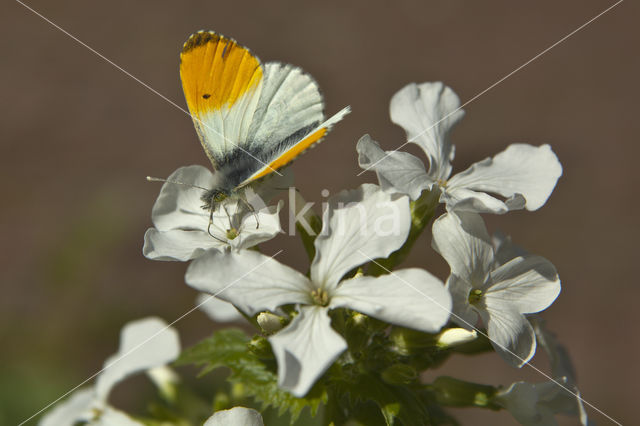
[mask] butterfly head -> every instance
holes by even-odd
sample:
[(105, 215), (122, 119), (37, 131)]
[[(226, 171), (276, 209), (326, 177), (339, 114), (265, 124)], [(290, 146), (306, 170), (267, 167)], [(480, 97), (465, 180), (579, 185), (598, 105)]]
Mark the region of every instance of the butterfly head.
[(201, 198), (204, 204), (203, 204), (202, 208), (210, 211), (214, 209), (216, 205), (222, 202), (228, 198), (231, 194), (231, 192), (225, 189), (217, 188), (206, 191)]

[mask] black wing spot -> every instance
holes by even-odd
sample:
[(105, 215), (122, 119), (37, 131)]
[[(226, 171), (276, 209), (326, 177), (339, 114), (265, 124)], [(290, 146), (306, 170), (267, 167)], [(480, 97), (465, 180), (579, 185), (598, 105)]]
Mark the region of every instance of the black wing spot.
[(185, 53), (199, 46), (205, 45), (211, 41), (216, 42), (225, 37), (212, 32), (204, 31), (200, 31), (196, 33), (191, 35), (188, 40), (184, 44), (182, 53)]
[(211, 94), (204, 94), (201, 96), (205, 99), (207, 99), (211, 97)]

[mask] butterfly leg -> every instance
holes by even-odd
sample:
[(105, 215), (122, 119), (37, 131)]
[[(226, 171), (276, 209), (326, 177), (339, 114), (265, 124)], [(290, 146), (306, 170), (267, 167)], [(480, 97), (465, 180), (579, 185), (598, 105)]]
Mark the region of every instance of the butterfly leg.
[(222, 206), (227, 216), (229, 224), (229, 229), (233, 229), (234, 227), (232, 221), (232, 217), (229, 213), (228, 209), (227, 209), (226, 205), (223, 204)]
[(260, 228), (259, 227), (259, 216), (256, 211), (254, 207), (244, 198), (240, 197), (240, 199), (247, 207), (250, 212), (253, 213), (256, 220), (256, 229)]
[(211, 232), (211, 228), (213, 221), (213, 215), (215, 208), (215, 206), (211, 206), (210, 210), (209, 221), (207, 229), (208, 234), (215, 239), (225, 244), (228, 242), (217, 237)]

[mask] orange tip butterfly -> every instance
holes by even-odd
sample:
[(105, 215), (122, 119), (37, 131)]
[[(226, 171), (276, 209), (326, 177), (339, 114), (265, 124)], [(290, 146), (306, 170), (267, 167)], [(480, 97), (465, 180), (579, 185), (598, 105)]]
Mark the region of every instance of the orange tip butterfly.
[(251, 51), (234, 40), (210, 31), (200, 31), (190, 36), (184, 45), (180, 58), (180, 74), (186, 101), (201, 143), (213, 166), (215, 183), (202, 198), (206, 208), (214, 209), (217, 203), (234, 194), (240, 189), (282, 168), (323, 138), (333, 125), (350, 112), (350, 107), (346, 107), (330, 118), (325, 120), (323, 99), (314, 79), (296, 66), (274, 62), (262, 63)]

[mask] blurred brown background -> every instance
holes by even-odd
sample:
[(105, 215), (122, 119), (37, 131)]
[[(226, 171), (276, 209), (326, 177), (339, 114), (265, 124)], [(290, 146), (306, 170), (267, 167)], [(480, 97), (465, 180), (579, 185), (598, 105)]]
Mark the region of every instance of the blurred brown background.
[[(16, 2), (6, 2), (0, 20), (2, 108), (1, 217), (2, 253), (0, 312), (0, 424), (16, 424), (96, 371), (116, 347), (119, 327), (128, 320), (156, 314), (171, 322), (193, 306), (194, 292), (182, 283), (186, 264), (151, 262), (141, 255), (142, 239), (160, 185), (144, 182), (145, 175), (166, 176), (181, 165), (207, 164), (189, 117)], [(443, 80), (466, 101), (614, 3), (602, 0), (556, 2), (470, 1), (227, 2), (217, 1), (162, 2), (30, 0), (27, 4), (178, 104), (184, 106), (178, 74), (178, 53), (190, 32), (211, 28), (245, 43), (265, 61), (278, 60), (300, 65), (321, 83), (329, 114), (350, 103), (354, 112), (336, 127), (325, 143), (293, 164), (298, 186), (308, 200), (321, 201), (320, 190), (327, 188), (333, 193), (375, 179), (370, 173), (357, 178), (356, 139), (368, 132), (390, 150), (405, 142), (404, 133), (388, 120), (388, 102), (393, 93), (409, 82)], [(563, 293), (544, 316), (573, 354), (583, 398), (619, 421), (630, 425), (637, 417), (640, 344), (637, 331), (638, 273), (637, 179), (640, 123), (636, 116), (640, 66), (637, 4), (626, 1), (465, 108), (468, 114), (453, 135), (457, 150), (454, 171), (500, 151), (512, 142), (550, 143), (564, 165), (564, 175), (546, 206), (536, 213), (519, 212), (487, 219), (491, 230), (502, 229), (528, 250), (551, 259), (563, 278)], [(453, 360), (446, 372), (465, 379), (505, 385), (517, 379), (546, 380), (530, 369), (513, 370), (494, 356)], [(446, 279), (447, 266), (429, 247), (429, 235), (425, 235), (407, 264), (421, 265)], [(185, 346), (208, 334), (214, 325), (197, 311), (177, 324)], [(282, 236), (269, 244), (269, 249), (285, 248), (280, 261), (304, 268), (300, 244), (293, 238)], [(459, 409), (465, 424), (514, 424), (508, 414)], [(600, 425), (611, 423), (590, 408), (589, 412)], [(546, 369), (545, 356), (537, 356), (533, 364)]]

